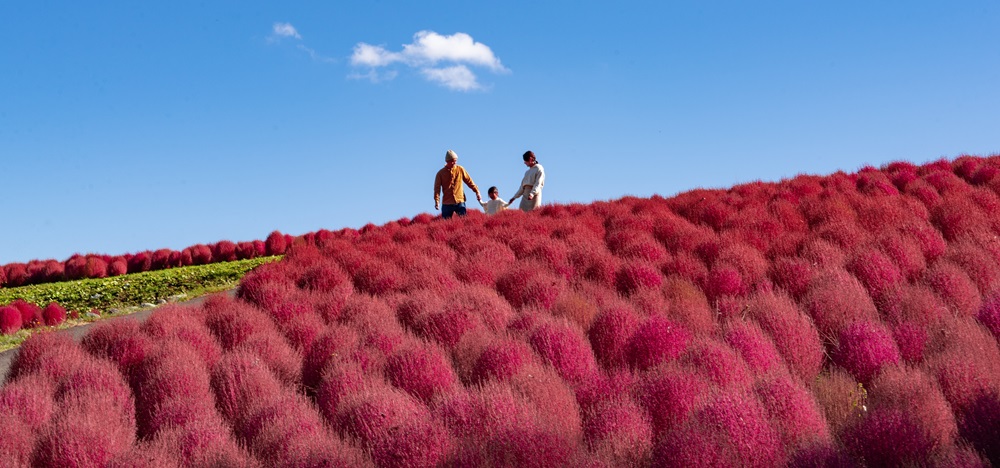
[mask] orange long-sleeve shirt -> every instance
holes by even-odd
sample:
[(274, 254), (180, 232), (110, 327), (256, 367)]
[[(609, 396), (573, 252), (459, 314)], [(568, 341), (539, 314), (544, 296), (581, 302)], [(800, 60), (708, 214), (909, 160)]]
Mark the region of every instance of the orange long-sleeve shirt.
[[(462, 184), (464, 183), (477, 194), (479, 194), (478, 188), (471, 178), (467, 171), (461, 166), (456, 164), (451, 168), (445, 167), (440, 170), (435, 177), (434, 190), (434, 199), (436, 206), (440, 201), (444, 204), (454, 204), (461, 203), (466, 201)], [(441, 196), (443, 190), (443, 201)]]

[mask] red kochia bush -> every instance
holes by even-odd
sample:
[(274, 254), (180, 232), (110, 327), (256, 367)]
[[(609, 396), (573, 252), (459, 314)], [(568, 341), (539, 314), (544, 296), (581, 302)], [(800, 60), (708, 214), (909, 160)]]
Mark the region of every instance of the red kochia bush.
[(738, 394), (721, 394), (713, 399), (683, 426), (661, 438), (654, 450), (654, 460), (661, 466), (779, 466), (784, 463), (786, 455), (779, 435), (769, 423), (767, 414), (755, 397)]
[(234, 242), (224, 240), (217, 243), (212, 246), (212, 258), (217, 262), (225, 262), (234, 261), (238, 259), (237, 250), (237, 246)]
[(627, 263), (617, 271), (615, 284), (617, 289), (622, 295), (627, 295), (642, 289), (647, 289), (656, 288), (660, 286), (663, 280), (662, 274), (654, 267), (649, 263)]
[(588, 337), (594, 353), (603, 366), (608, 369), (619, 367), (626, 363), (627, 347), (630, 339), (638, 328), (641, 322), (634, 311), (629, 308), (622, 306), (609, 308), (599, 313), (588, 333)]
[(268, 236), (264, 242), (267, 255), (281, 255), (285, 254), (288, 246), (284, 235), (278, 231), (274, 231), (268, 235)]
[(961, 316), (973, 316), (978, 312), (982, 299), (976, 286), (966, 273), (954, 263), (944, 260), (935, 263), (925, 274), (923, 282), (932, 288), (937, 295), (942, 298), (954, 313)]
[(849, 271), (857, 277), (873, 297), (878, 297), (883, 293), (896, 286), (904, 279), (900, 270), (886, 254), (877, 248), (866, 248), (861, 250), (850, 259), (847, 266)]
[(43, 321), (46, 326), (57, 326), (66, 320), (66, 311), (62, 306), (54, 302), (50, 302), (42, 311), (42, 315)]
[(571, 383), (579, 383), (592, 378), (597, 370), (597, 364), (592, 350), (585, 336), (579, 328), (567, 322), (555, 322), (542, 325), (532, 334), (529, 341), (531, 345), (543, 360), (553, 366), (562, 377)]
[(767, 292), (755, 295), (748, 304), (747, 316), (753, 319), (768, 333), (787, 364), (790, 371), (804, 381), (812, 380), (818, 375), (822, 367), (825, 351), (814, 323), (788, 297)]
[[(47, 377), (37, 374), (30, 374), (5, 385), (0, 391), (0, 420), (8, 415), (14, 419), (29, 432), (36, 432), (48, 423), (55, 410), (54, 398), (55, 384)], [(0, 453), (4, 450), (3, 446), (10, 442), (4, 439), (0, 439)], [(31, 447), (26, 447), (30, 451)]]
[(42, 324), (43, 322), (42, 310), (38, 305), (19, 299), (9, 304), (21, 313), (21, 327), (26, 328), (33, 328)]
[(684, 328), (660, 316), (652, 316), (639, 326), (628, 342), (626, 350), (627, 361), (632, 366), (640, 370), (645, 370), (664, 362), (673, 360), (680, 356), (686, 349), (691, 338), (691, 334)]
[(15, 333), (21, 329), (22, 321), (22, 317), (20, 311), (16, 308), (12, 306), (0, 307), (0, 332), (9, 335)]
[(866, 412), (859, 423), (847, 429), (846, 433), (841, 437), (850, 452), (861, 458), (870, 466), (916, 466), (929, 459), (934, 446), (934, 440), (916, 424), (907, 410), (895, 408), (883, 408)]
[(15, 357), (7, 374), (7, 383), (16, 380), (22, 376), (34, 373), (39, 373), (57, 382), (69, 375), (81, 362), (90, 359), (68, 333), (58, 332), (51, 333), (35, 333), (22, 343)]
[(811, 393), (799, 382), (785, 374), (763, 377), (754, 384), (754, 391), (782, 440), (782, 444), (789, 452), (805, 447), (818, 445), (829, 446), (834, 442), (822, 410)]
[(430, 467), (439, 465), (452, 449), (454, 442), (448, 431), (432, 418), (427, 408), (407, 394), (397, 390), (383, 388), (363, 391), (350, 397), (334, 424), (342, 433), (356, 437), (370, 454), (377, 465), (388, 465)]
[(521, 341), (509, 339), (496, 339), (485, 346), (474, 365), (471, 377), (474, 382), (480, 383), (490, 379), (506, 380), (516, 374), (525, 366), (533, 362), (535, 354), (528, 345)]
[(106, 359), (117, 365), (121, 371), (127, 375), (151, 352), (154, 347), (153, 341), (141, 331), (139, 322), (135, 320), (124, 319), (101, 322), (85, 335), (81, 342), (81, 346), (92, 356)]
[(833, 357), (836, 362), (863, 383), (870, 382), (884, 367), (899, 364), (900, 360), (899, 351), (890, 331), (881, 323), (873, 322), (859, 321), (848, 326), (841, 331)]
[(125, 453), (135, 442), (135, 422), (128, 420), (112, 409), (113, 405), (107, 396), (100, 394), (93, 394), (85, 398), (75, 398), (62, 402), (59, 412), (40, 434), (36, 445), (32, 462), (32, 466), (106, 466), (114, 458)]
[(845, 327), (854, 321), (861, 320), (878, 320), (878, 314), (872, 299), (858, 280), (844, 270), (834, 270), (816, 279), (811, 286), (802, 301), (807, 311), (815, 322), (817, 327), (821, 333), (835, 336)]
[(734, 322), (727, 329), (725, 333), (725, 341), (735, 349), (749, 366), (752, 371), (760, 373), (766, 373), (782, 367), (784, 363), (782, 357), (769, 337), (757, 324), (751, 321), (744, 322)]
[(584, 420), (584, 433), (588, 448), (613, 466), (644, 466), (649, 464), (653, 441), (652, 426), (644, 410), (629, 397), (625, 396), (598, 405), (586, 414)]
[(408, 349), (404, 349), (389, 357), (386, 363), (385, 371), (387, 380), (397, 387), (406, 391), (425, 402), (429, 402), (436, 396), (450, 391), (458, 385), (458, 380), (452, 368), (448, 358), (441, 349), (428, 343), (420, 343)]
[(521, 308), (525, 306), (537, 306), (547, 310), (552, 307), (565, 286), (565, 279), (554, 274), (536, 262), (517, 262), (497, 280), (496, 288), (514, 307)]

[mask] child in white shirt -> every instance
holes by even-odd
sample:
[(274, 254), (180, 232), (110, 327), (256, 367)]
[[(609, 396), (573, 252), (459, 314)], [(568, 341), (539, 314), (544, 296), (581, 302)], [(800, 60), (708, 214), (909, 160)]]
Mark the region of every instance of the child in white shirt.
[(492, 215), (497, 213), (506, 209), (509, 203), (500, 198), (497, 186), (491, 186), (488, 191), (489, 201), (484, 201), (480, 200), (480, 203), (484, 209), (487, 215)]

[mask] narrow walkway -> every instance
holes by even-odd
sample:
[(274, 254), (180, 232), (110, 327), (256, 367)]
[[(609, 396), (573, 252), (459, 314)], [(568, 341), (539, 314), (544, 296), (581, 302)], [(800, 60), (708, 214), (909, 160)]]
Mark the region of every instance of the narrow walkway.
[[(53, 333), (69, 333), (75, 341), (79, 342), (90, 330), (95, 325), (109, 321), (118, 320), (135, 320), (144, 321), (160, 307), (156, 307), (129, 314), (101, 320), (86, 324), (52, 332)], [(20, 348), (14, 348), (0, 353), (0, 382), (5, 382), (7, 374), (12, 363)], [(199, 304), (213, 294), (207, 294), (187, 301), (172, 303), (178, 305), (195, 305)], [(227, 294), (231, 296), (235, 295), (236, 289), (226, 291), (214, 294)]]

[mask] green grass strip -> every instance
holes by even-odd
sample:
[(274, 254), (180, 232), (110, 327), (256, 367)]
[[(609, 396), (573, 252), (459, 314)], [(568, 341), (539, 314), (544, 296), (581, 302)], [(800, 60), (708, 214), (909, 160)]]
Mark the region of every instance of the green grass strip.
[[(224, 262), (123, 275), (114, 277), (42, 284), (0, 289), (0, 305), (5, 305), (17, 299), (22, 299), (43, 307), (51, 302), (57, 302), (68, 311), (76, 310), (81, 313), (79, 320), (69, 320), (58, 328), (64, 328), (100, 319), (87, 313), (96, 308), (102, 317), (133, 312), (164, 301), (187, 300), (206, 294), (235, 288), (245, 274), (257, 266), (278, 260), (282, 256), (273, 256), (230, 262)], [(40, 327), (33, 330), (22, 330), (12, 335), (0, 335), (0, 351), (17, 346), (35, 331), (49, 328)]]

